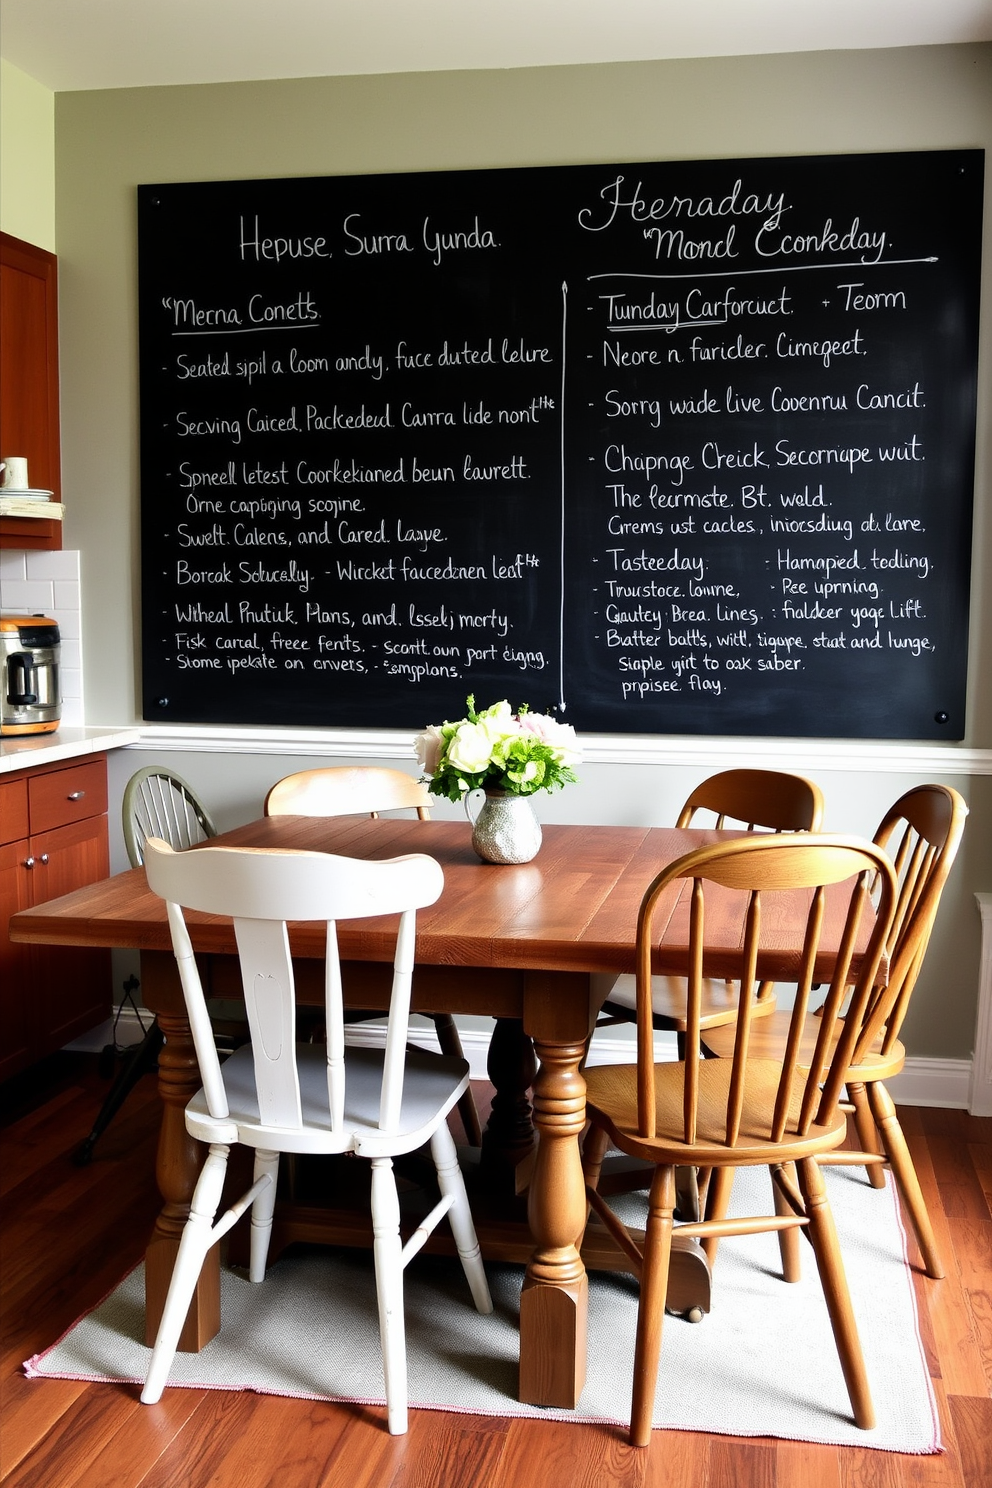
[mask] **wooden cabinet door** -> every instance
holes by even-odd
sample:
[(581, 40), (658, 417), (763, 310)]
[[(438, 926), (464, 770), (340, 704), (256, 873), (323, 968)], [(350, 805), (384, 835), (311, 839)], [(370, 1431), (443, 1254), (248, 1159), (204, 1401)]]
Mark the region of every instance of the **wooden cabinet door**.
[(6, 933), (8, 916), (31, 905), (31, 874), (24, 864), (29, 854), (27, 838), (0, 845), (0, 1081), (7, 1078), (31, 1062), (30, 1046), (33, 1035), (33, 992), (30, 979), (29, 947), (10, 942)]
[[(112, 1000), (110, 951), (98, 948), (29, 946), (29, 960), (33, 1002), (35, 1058), (53, 1051), (109, 1016)], [(31, 837), (31, 903), (42, 903), (109, 875), (109, 853), (106, 818), (99, 815)]]
[[(26, 456), (31, 487), (53, 491), (55, 501), (61, 501), (57, 297), (57, 260), (54, 254), (0, 232), (0, 455)], [(61, 522), (49, 519), (0, 517), (0, 546), (59, 549), (62, 545)]]

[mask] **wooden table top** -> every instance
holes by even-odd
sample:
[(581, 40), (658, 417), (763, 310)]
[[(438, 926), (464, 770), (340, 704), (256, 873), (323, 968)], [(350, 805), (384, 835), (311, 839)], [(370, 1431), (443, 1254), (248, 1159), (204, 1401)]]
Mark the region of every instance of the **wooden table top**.
[[(692, 849), (732, 834), (696, 829), (547, 825), (538, 858), (526, 865), (498, 866), (482, 863), (471, 847), (471, 827), (465, 822), (358, 818), (271, 817), (252, 822), (214, 839), (214, 845), (293, 848), (375, 859), (423, 851), (441, 862), (446, 880), (439, 902), (417, 913), (417, 962), (426, 965), (618, 973), (633, 973), (637, 909), (646, 887), (666, 864)], [(10, 939), (37, 943), (121, 947), (143, 950), (171, 950), (164, 903), (148, 890), (143, 869), (135, 869), (12, 916)], [(727, 893), (710, 900), (708, 895), (706, 971), (713, 976), (731, 975), (742, 932), (743, 895)], [(343, 960), (391, 961), (396, 920), (390, 917), (340, 925), (339, 942)], [(660, 940), (656, 970), (684, 974), (689, 922), (685, 890), (673, 894), (656, 919)], [(760, 976), (787, 981), (796, 962), (796, 918), (786, 913), (759, 969)], [(197, 951), (235, 954), (231, 923), (191, 912), (187, 918)], [(294, 954), (308, 959), (324, 955), (323, 926), (295, 925), (290, 932)], [(836, 946), (847, 898), (842, 889), (832, 893), (823, 945), (827, 958)], [(808, 895), (796, 894), (796, 910), (804, 912)]]

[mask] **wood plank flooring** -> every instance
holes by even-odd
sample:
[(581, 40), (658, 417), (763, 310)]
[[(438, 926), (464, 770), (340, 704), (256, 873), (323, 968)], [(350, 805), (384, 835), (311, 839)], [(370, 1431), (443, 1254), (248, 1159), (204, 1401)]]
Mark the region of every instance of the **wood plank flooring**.
[(659, 1431), (646, 1451), (631, 1449), (616, 1429), (413, 1410), (407, 1437), (389, 1438), (381, 1410), (213, 1391), (167, 1390), (160, 1406), (141, 1407), (135, 1387), (25, 1380), (21, 1362), (47, 1346), (116, 1283), (128, 1263), (139, 1261), (158, 1202), (153, 1175), (159, 1108), (154, 1078), (143, 1079), (96, 1149), (91, 1166), (75, 1168), (70, 1155), (87, 1134), (106, 1090), (93, 1056), (62, 1054), (25, 1082), (0, 1087), (2, 1318), (0, 1322), (0, 1480), (6, 1488), (369, 1488), (715, 1488), (989, 1488), (992, 1483), (992, 1123), (960, 1112), (905, 1108), (900, 1112), (949, 1266), (948, 1278), (938, 1284), (915, 1272), (921, 1325), (948, 1450), (940, 1457), (915, 1457), (769, 1440)]

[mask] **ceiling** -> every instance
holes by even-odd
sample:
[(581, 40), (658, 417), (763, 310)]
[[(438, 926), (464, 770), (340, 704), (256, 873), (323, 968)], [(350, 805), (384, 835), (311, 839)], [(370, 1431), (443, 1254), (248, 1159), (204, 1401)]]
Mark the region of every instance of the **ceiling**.
[(717, 55), (925, 45), (992, 40), (992, 0), (0, 0), (0, 56), (53, 91), (370, 73), (519, 67)]

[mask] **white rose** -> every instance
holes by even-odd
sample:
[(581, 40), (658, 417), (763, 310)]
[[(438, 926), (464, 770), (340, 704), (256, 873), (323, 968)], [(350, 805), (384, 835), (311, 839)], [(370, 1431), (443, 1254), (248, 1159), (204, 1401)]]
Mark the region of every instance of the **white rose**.
[(484, 771), (491, 761), (492, 742), (486, 729), (481, 725), (466, 723), (460, 726), (448, 745), (448, 759), (456, 769), (471, 775)]
[(436, 773), (442, 748), (443, 737), (439, 726), (430, 725), (416, 737), (414, 743), (414, 751), (424, 773), (432, 776)]

